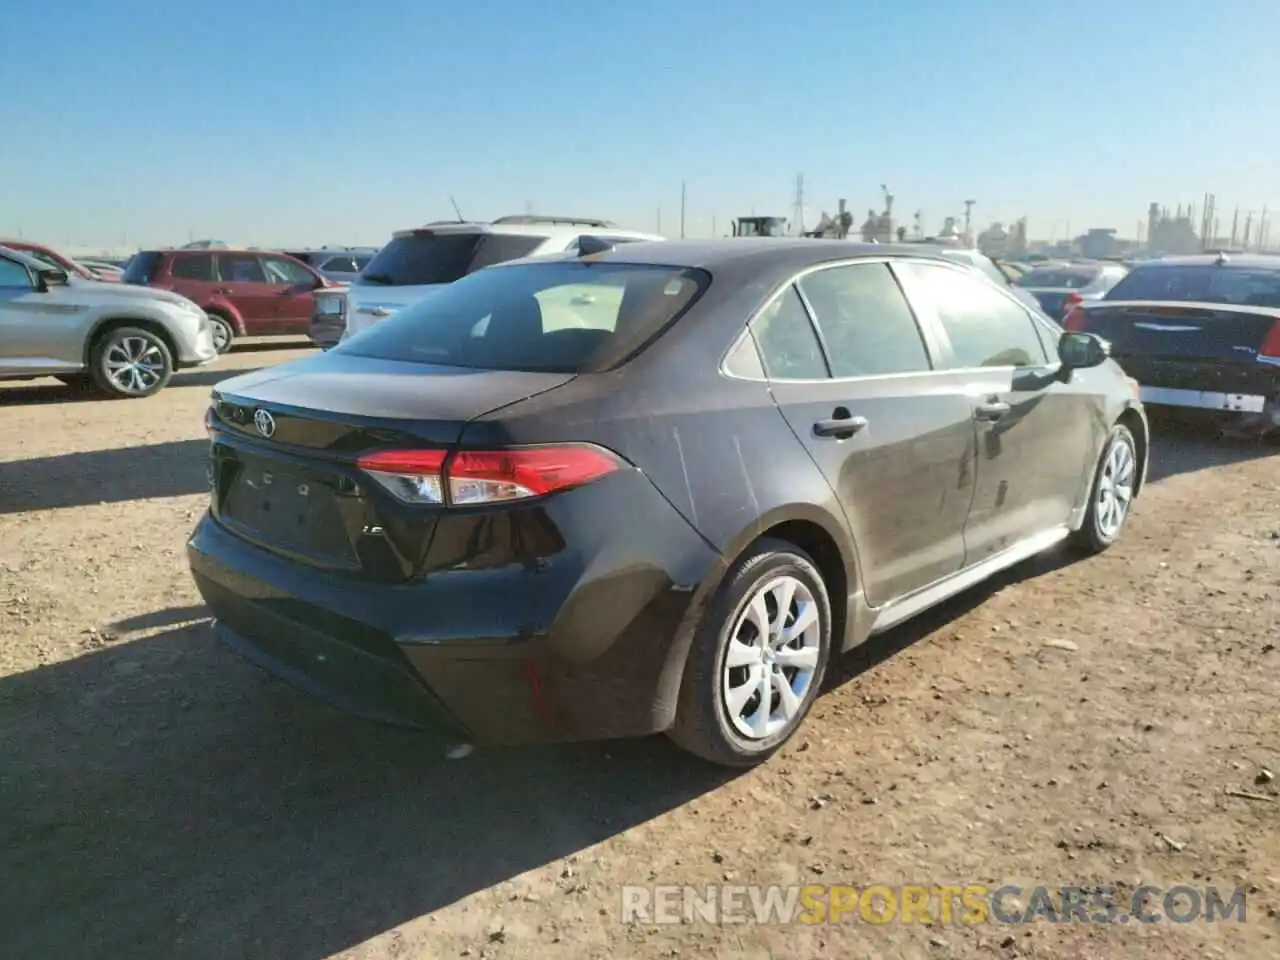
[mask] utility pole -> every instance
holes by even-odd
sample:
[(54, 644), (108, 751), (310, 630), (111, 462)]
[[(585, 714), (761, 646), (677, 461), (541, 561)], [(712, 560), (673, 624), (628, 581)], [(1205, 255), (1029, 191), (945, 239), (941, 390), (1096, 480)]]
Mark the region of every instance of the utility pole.
[(1232, 226), (1231, 231), (1230, 246), (1233, 248), (1237, 246), (1238, 236), (1239, 209), (1237, 206), (1233, 213)]
[(681, 189), (680, 226), (680, 238), (685, 240), (686, 232), (686, 207), (687, 197), (686, 184), (682, 180)]
[(976, 200), (969, 199), (964, 202), (965, 209), (964, 220), (965, 227), (964, 232), (966, 246), (970, 248), (973, 244), (973, 239), (971, 227), (971, 215), (972, 209), (976, 203)]
[(1243, 249), (1247, 252), (1250, 244), (1251, 232), (1254, 215), (1253, 211), (1247, 211), (1243, 232), (1242, 245)]
[(803, 173), (797, 173), (796, 178), (793, 205), (793, 221), (796, 234), (802, 236), (804, 232), (804, 180)]

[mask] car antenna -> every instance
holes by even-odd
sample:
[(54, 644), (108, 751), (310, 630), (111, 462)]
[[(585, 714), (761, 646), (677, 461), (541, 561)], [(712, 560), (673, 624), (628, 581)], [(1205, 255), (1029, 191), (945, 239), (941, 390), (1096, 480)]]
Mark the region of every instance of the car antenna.
[(459, 223), (465, 222), (464, 218), (457, 203), (451, 194), (449, 198), (457, 216)]

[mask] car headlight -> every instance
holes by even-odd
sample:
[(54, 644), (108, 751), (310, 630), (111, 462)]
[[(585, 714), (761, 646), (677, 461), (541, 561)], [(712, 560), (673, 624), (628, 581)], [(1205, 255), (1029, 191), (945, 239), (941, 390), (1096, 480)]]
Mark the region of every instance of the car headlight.
[(334, 317), (341, 318), (345, 316), (347, 299), (345, 295), (339, 294), (316, 295), (316, 315), (323, 317)]

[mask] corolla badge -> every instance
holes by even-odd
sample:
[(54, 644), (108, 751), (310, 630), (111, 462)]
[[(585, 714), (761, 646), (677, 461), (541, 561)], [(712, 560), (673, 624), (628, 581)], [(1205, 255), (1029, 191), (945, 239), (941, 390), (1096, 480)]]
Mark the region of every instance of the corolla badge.
[(271, 438), (276, 431), (276, 423), (274, 418), (271, 413), (264, 409), (257, 409), (254, 415), (254, 424), (259, 434), (266, 438)]

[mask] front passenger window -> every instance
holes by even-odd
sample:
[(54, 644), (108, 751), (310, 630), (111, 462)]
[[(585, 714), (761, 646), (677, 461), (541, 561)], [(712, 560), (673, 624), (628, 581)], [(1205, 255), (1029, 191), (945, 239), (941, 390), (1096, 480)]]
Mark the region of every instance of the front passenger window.
[(752, 323), (752, 332), (757, 342), (760, 357), (769, 378), (776, 380), (799, 380), (826, 379), (830, 375), (821, 348), (805, 307), (793, 285), (789, 285), (783, 293), (770, 302)]
[(32, 288), (31, 280), (27, 269), (20, 263), (7, 259), (0, 258), (0, 286), (7, 287)]
[(983, 280), (966, 272), (937, 264), (914, 262), (901, 264), (906, 283), (913, 294), (917, 291), (930, 302), (952, 348), (952, 369), (1008, 366), (1017, 367), (1042, 366), (1048, 363), (1047, 353), (1030, 315), (1020, 304)]

